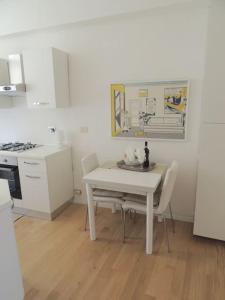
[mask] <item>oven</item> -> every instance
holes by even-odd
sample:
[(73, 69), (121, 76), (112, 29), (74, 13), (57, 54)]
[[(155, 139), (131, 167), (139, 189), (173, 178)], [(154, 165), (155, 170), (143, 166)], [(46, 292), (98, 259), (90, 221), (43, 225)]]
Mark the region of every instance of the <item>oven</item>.
[(21, 189), (20, 182), (18, 166), (18, 162), (16, 157), (6, 156), (0, 156), (0, 179), (4, 179), (8, 180), (8, 181), (10, 192), (12, 198), (21, 199), (22, 199)]

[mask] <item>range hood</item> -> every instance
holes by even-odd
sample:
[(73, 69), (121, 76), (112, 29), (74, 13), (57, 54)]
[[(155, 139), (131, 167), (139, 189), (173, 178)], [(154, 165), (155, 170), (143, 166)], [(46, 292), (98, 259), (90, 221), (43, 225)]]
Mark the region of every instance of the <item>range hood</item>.
[(4, 60), (2, 58), (0, 61), (0, 95), (7, 96), (24, 96), (26, 89), (24, 81), (24, 77), (22, 59), (22, 55), (18, 54), (8, 55), (8, 60)]

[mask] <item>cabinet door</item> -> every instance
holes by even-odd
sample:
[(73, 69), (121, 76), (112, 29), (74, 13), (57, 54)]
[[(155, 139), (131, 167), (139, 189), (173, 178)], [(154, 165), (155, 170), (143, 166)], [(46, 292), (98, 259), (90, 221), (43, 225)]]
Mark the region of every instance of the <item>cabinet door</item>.
[(217, 0), (210, 9), (209, 22), (208, 38), (206, 52), (206, 58), (205, 77), (203, 91), (203, 119), (205, 122), (216, 123), (225, 123), (225, 61), (224, 57), (225, 49), (225, 36), (224, 32), (225, 24), (225, 1), (220, 1), (220, 6)]
[(27, 93), (26, 91), (28, 107), (33, 108), (50, 107), (54, 108), (56, 106), (55, 101), (54, 75), (53, 68), (53, 64), (52, 51), (51, 47), (46, 49), (42, 49), (25, 51), (23, 53), (24, 70), (26, 86)]
[(201, 135), (198, 173), (197, 190), (197, 194), (194, 229), (194, 234), (217, 239), (225, 240), (225, 133), (225, 125), (221, 124), (205, 124), (201, 130)]
[[(6, 60), (2, 59), (0, 59), (0, 83), (3, 85), (8, 85), (10, 81), (9, 76), (8, 65)], [(1, 94), (0, 99), (0, 109), (3, 108), (7, 108), (12, 106), (12, 101), (11, 97), (3, 96)]]
[[(36, 169), (38, 165), (31, 166), (33, 165), (25, 165), (23, 159), (19, 159), (19, 167), (21, 187), (22, 192), (23, 204), (23, 208), (32, 210), (36, 211), (50, 213), (50, 206), (48, 186), (48, 182), (46, 166), (45, 164), (45, 173), (42, 167), (41, 171)], [(40, 162), (41, 167), (44, 162)]]

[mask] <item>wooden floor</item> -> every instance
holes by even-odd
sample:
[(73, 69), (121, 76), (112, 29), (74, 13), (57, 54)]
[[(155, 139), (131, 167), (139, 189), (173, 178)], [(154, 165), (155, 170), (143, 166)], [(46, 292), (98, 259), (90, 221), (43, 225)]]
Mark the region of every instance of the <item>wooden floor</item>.
[(97, 220), (97, 232), (98, 240), (94, 242), (90, 241), (88, 232), (83, 231), (84, 212), (85, 206), (71, 205), (55, 221), (51, 222), (25, 217), (17, 221), (15, 225), (25, 289), (25, 299), (46, 300), (75, 300), (79, 299), (98, 300), (104, 299), (109, 300), (117, 299), (126, 300), (130, 299), (137, 300), (225, 300), (225, 243), (192, 236), (192, 223), (176, 222), (176, 234), (170, 234), (172, 253), (168, 254), (161, 223), (157, 224), (158, 232), (158, 237), (155, 243), (153, 256), (146, 256), (144, 251), (145, 217), (138, 215), (136, 223), (129, 222), (127, 229), (127, 234), (129, 238), (125, 244), (121, 244), (121, 226), (120, 213), (112, 214), (109, 209), (99, 209)]

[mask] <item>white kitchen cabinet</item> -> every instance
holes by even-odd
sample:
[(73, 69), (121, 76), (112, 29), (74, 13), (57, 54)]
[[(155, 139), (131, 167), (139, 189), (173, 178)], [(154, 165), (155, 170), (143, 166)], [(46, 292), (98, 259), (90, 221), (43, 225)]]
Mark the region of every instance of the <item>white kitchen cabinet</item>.
[[(9, 78), (8, 65), (6, 60), (2, 59), (0, 59), (0, 84), (3, 85), (8, 85), (9, 83)], [(3, 108), (8, 108), (12, 106), (12, 101), (11, 97), (7, 96), (4, 96), (0, 95), (0, 109)]]
[(196, 200), (196, 204), (194, 222), (194, 234), (202, 236), (221, 240), (225, 240), (225, 141), (224, 137), (225, 129), (225, 103), (224, 99), (225, 71), (224, 55), (225, 47), (225, 38), (222, 31), (225, 25), (225, 2), (221, 0), (214, 0), (211, 4), (209, 11), (209, 25), (207, 39), (205, 78), (203, 88), (203, 110), (202, 123), (200, 131), (200, 143)]
[(49, 219), (53, 219), (73, 198), (73, 176), (71, 154), (71, 148), (65, 148), (60, 151), (48, 155), (43, 159), (29, 157), (18, 157), (18, 162), (22, 195), (22, 206), (16, 209), (16, 211), (27, 215)]
[[(23, 199), (22, 202), (23, 208), (30, 210), (37, 211), (37, 212), (50, 213), (50, 203), (48, 187), (48, 183), (47, 170), (43, 173), (36, 173), (34, 169), (33, 172), (31, 168), (27, 172), (23, 167), (23, 161), (21, 162), (20, 160), (20, 164), (19, 166), (21, 169), (20, 176), (20, 180), (22, 188), (22, 195)], [(32, 163), (34, 161), (28, 160)], [(45, 166), (46, 168), (46, 163)]]
[(24, 73), (26, 85), (26, 93), (27, 103), (29, 108), (58, 108), (65, 107), (69, 106), (69, 89), (68, 66), (68, 55), (64, 52), (60, 50), (53, 48), (47, 48), (43, 49), (27, 50), (23, 52)]
[(207, 237), (223, 240), (225, 240), (225, 154), (225, 141), (224, 139), (225, 125), (217, 124), (204, 124), (201, 129), (200, 152), (198, 171), (197, 192), (194, 227), (194, 234)]
[(211, 123), (225, 123), (225, 95), (224, 91), (225, 81), (225, 61), (224, 57), (225, 49), (225, 37), (224, 33), (225, 23), (225, 1), (214, 1), (214, 4), (210, 7), (208, 32), (208, 36), (206, 56), (205, 77), (204, 81), (203, 104), (203, 121)]

